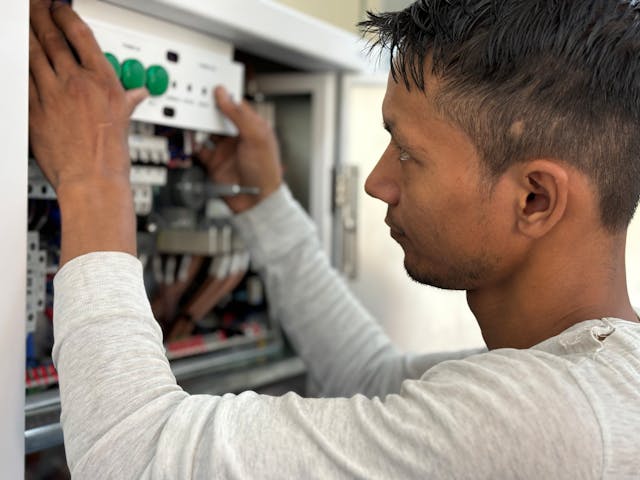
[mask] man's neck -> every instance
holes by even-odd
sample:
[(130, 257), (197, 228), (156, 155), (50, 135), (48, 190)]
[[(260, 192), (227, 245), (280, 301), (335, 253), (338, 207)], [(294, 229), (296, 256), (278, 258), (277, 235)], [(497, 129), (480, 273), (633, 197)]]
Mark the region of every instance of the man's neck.
[(584, 244), (562, 254), (547, 255), (545, 249), (533, 253), (526, 265), (510, 278), (493, 287), (467, 292), (469, 306), (475, 315), (489, 349), (506, 348), (529, 348), (564, 331), (568, 328), (582, 321), (607, 317), (638, 321), (638, 317), (630, 304), (627, 290), (624, 253), (626, 239), (622, 236), (612, 240), (611, 249), (590, 252)]

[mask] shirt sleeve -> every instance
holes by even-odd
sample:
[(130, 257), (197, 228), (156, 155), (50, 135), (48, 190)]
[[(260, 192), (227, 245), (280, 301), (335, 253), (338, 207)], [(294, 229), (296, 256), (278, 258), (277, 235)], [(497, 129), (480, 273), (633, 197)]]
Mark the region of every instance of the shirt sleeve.
[(71, 260), (55, 278), (55, 333), (54, 360), (59, 371), (63, 428), (67, 458), (73, 478), (82, 479), (179, 479), (212, 478), (238, 479), (313, 478), (597, 478), (601, 461), (598, 426), (585, 397), (546, 353), (509, 351), (472, 356), (466, 360), (445, 362), (429, 370), (420, 379), (405, 381), (397, 394), (370, 398), (358, 394), (350, 398), (304, 399), (294, 394), (269, 398), (249, 391), (240, 395), (190, 396), (177, 386), (163, 351), (160, 331), (152, 315), (143, 286), (141, 264), (133, 257), (120, 253), (94, 253)]
[(398, 351), (375, 320), (350, 291), (343, 278), (331, 266), (320, 246), (315, 227), (305, 212), (293, 198), (285, 185), (254, 208), (234, 218), (234, 222), (250, 249), (253, 267), (258, 270), (265, 283), (272, 316), (279, 320), (288, 337), (307, 366), (311, 382), (320, 396), (348, 396), (359, 393), (369, 397), (399, 392), (402, 380), (418, 378), (430, 367), (446, 359), (464, 358), (477, 350), (426, 355), (416, 355)]

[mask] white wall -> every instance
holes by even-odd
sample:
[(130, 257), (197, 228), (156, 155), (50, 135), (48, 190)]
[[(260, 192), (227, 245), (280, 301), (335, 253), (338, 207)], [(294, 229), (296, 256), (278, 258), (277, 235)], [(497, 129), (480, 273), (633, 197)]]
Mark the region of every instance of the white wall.
[(627, 247), (627, 275), (629, 294), (632, 304), (636, 309), (640, 309), (640, 212), (638, 212), (631, 224), (628, 232)]
[(0, 22), (0, 57), (11, 70), (2, 77), (0, 93), (0, 144), (2, 148), (2, 158), (0, 162), (0, 217), (2, 221), (2, 242), (0, 250), (0, 264), (2, 268), (0, 276), (0, 385), (2, 389), (0, 396), (0, 477), (8, 479), (24, 478), (24, 410), (25, 366), (25, 317), (27, 202), (27, 154), (28, 64), (28, 2), (18, 1), (5, 6)]

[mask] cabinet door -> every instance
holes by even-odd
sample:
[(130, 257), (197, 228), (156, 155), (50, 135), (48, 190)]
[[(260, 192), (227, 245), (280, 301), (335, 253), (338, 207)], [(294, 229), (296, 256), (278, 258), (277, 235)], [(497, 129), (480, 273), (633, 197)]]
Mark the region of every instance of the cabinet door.
[(336, 134), (337, 75), (333, 73), (313, 74), (299, 74), (268, 74), (256, 76), (256, 90), (272, 108), (275, 129), (280, 143), (285, 173), (285, 178), (294, 196), (308, 212), (316, 224), (322, 245), (327, 254), (331, 256), (332, 246), (332, 183), (333, 167), (335, 163)]
[(389, 235), (389, 230), (384, 221), (387, 207), (384, 203), (365, 194), (364, 185), (367, 176), (373, 168), (389, 142), (389, 134), (383, 129), (381, 108), (386, 88), (387, 75), (345, 76), (341, 82), (340, 129), (340, 157), (341, 165), (357, 166), (359, 171), (357, 207), (357, 261), (357, 277), (348, 281), (352, 290), (370, 312), (378, 319), (393, 341), (403, 349), (413, 351), (435, 351), (480, 347), (483, 343), (476, 321), (468, 308), (464, 294), (460, 292), (447, 292), (416, 284), (408, 278), (403, 265), (404, 255), (402, 249)]
[(2, 390), (0, 397), (0, 461), (3, 478), (23, 478), (24, 424), (25, 336), (26, 326), (25, 319), (27, 201), (28, 45), (28, 2), (11, 2), (11, 6), (5, 9), (0, 21), (0, 55), (11, 69), (10, 73), (3, 76), (0, 103), (3, 114), (0, 118), (0, 138), (3, 149), (3, 160), (0, 164), (0, 216), (2, 220), (2, 247), (0, 251), (0, 264), (2, 268), (0, 279), (0, 379)]

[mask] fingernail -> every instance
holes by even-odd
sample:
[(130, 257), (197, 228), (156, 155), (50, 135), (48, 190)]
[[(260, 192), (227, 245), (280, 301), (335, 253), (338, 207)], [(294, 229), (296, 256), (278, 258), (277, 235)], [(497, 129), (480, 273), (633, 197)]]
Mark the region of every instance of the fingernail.
[(60, 1), (56, 0), (54, 0), (51, 5), (51, 10), (54, 10), (64, 5), (64, 3)]

